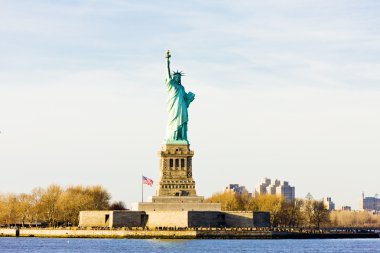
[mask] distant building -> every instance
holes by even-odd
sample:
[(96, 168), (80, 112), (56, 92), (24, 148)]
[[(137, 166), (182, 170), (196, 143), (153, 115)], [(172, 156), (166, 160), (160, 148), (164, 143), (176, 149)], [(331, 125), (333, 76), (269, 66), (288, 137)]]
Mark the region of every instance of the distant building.
[(332, 200), (331, 197), (324, 197), (323, 200), (324, 206), (325, 204), (326, 209), (330, 211), (335, 210), (335, 204)]
[(267, 188), (271, 183), (271, 179), (265, 178), (263, 178), (260, 184), (258, 184), (255, 188), (254, 194), (257, 195), (262, 195), (267, 194)]
[(251, 195), (248, 191), (245, 186), (241, 186), (238, 184), (230, 184), (224, 189), (225, 193), (227, 191), (236, 193), (241, 194), (246, 194)]
[(263, 178), (260, 184), (258, 184), (255, 188), (255, 195), (263, 195), (267, 194), (272, 195), (279, 195), (283, 197), (284, 197), (285, 201), (290, 202), (294, 200), (295, 198), (295, 187), (288, 185), (290, 184), (286, 181), (282, 181), (275, 179), (277, 180), (272, 181), (272, 180), (267, 178)]
[(365, 197), (363, 192), (362, 198), (360, 204), (361, 209), (369, 211), (380, 211), (380, 198), (376, 197), (378, 196), (376, 195), (373, 197)]
[(290, 184), (286, 181), (282, 181), (280, 185), (276, 187), (276, 194), (279, 195), (283, 196), (285, 200), (286, 201), (290, 202), (295, 200), (295, 187), (288, 185)]
[(352, 211), (351, 206), (342, 206), (341, 209), (341, 211), (351, 211), (351, 209)]
[(280, 181), (276, 179), (276, 180), (269, 185), (266, 190), (267, 194), (275, 195), (277, 191), (277, 189), (281, 184), (281, 182)]

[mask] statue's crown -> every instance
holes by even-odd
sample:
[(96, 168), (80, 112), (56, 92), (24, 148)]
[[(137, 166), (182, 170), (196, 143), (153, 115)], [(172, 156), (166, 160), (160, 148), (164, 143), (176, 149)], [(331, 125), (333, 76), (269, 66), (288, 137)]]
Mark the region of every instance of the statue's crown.
[(185, 74), (181, 71), (177, 71), (179, 70), (175, 71), (174, 70), (173, 75), (175, 75), (184, 76)]

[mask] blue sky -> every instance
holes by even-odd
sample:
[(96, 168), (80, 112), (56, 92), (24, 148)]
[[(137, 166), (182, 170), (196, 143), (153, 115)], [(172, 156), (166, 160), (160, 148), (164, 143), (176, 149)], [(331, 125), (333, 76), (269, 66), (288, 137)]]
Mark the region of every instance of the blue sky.
[[(337, 205), (351, 205), (355, 208), (363, 190), (368, 195), (379, 193), (380, 113), (380, 3), (376, 1), (157, 1), (0, 1), (0, 169), (5, 180), (1, 183), (0, 192), (28, 192), (34, 187), (57, 183), (62, 185), (81, 184), (103, 184), (116, 199), (129, 203), (140, 200), (140, 173), (158, 179), (158, 159), (156, 155), (164, 138), (166, 120), (164, 78), (166, 49), (172, 50), (172, 68), (182, 70), (187, 74), (183, 81), (186, 89), (196, 94), (196, 99), (190, 108), (189, 138), (195, 153), (194, 172), (198, 193), (206, 196), (223, 189), (227, 183), (241, 183), (251, 191), (263, 176), (287, 180), (296, 187), (296, 195), (303, 198), (309, 191), (317, 198), (330, 195)], [(146, 188), (146, 196), (153, 194), (155, 190)]]

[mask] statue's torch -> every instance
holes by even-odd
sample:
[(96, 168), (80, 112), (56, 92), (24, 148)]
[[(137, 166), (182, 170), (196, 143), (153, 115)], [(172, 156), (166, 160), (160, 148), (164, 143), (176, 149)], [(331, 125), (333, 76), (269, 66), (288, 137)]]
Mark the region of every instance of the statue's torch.
[(167, 49), (165, 58), (169, 59), (171, 56), (169, 50), (168, 51)]

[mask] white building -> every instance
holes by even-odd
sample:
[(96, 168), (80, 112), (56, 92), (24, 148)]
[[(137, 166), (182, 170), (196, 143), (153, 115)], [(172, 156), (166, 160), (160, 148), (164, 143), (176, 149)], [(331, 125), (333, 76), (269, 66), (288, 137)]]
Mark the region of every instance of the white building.
[(267, 178), (263, 178), (260, 184), (258, 184), (255, 188), (255, 195), (264, 195), (262, 194), (279, 195), (283, 197), (284, 197), (285, 201), (290, 202), (294, 200), (295, 198), (295, 187), (288, 185), (290, 184), (286, 181), (282, 181), (275, 179), (277, 180), (272, 181), (272, 180)]
[(260, 184), (258, 184), (255, 188), (254, 194), (256, 195), (260, 195), (267, 194), (267, 188), (271, 183), (271, 179), (265, 178), (263, 178)]

